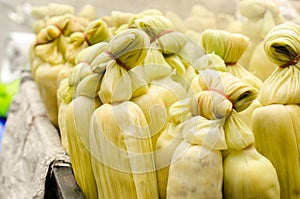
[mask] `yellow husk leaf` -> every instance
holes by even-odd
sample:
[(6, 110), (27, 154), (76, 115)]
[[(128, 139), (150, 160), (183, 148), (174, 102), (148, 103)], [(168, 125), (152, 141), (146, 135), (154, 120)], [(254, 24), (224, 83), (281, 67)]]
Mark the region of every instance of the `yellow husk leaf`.
[(152, 144), (154, 151), (155, 149), (156, 143), (158, 138), (164, 129), (166, 128), (168, 116), (166, 108), (164, 103), (161, 97), (158, 93), (151, 89), (149, 89), (147, 93), (143, 95), (131, 99), (131, 101), (135, 103), (140, 107), (144, 114), (148, 124), (151, 136)]
[(281, 198), (288, 198), (295, 199), (300, 197), (300, 169), (299, 156), (300, 152), (299, 149), (300, 127), (299, 123), (300, 115), (300, 109), (299, 105), (289, 105), (273, 104), (256, 109), (253, 115), (252, 125), (255, 138), (255, 145), (258, 151), (271, 161), (275, 168), (276, 169), (280, 185), (280, 194)]
[[(72, 167), (76, 181), (81, 189), (85, 198), (98, 198), (97, 189), (94, 173), (92, 169), (91, 154), (90, 148), (89, 133), (89, 125), (92, 114), (95, 109), (101, 105), (99, 99), (81, 96), (76, 98), (68, 105), (67, 110), (65, 114), (66, 125), (68, 138), (68, 143), (70, 158), (72, 165)], [(99, 198), (102, 198), (100, 194), (99, 193)]]
[(144, 115), (141, 109), (133, 102), (128, 101), (112, 105), (108, 104), (104, 104), (95, 111), (91, 120), (90, 139), (91, 146), (93, 170), (95, 175), (99, 193), (104, 198), (133, 198), (153, 199), (158, 198), (157, 184), (152, 146), (149, 129)]
[(270, 161), (262, 155), (255, 150), (254, 146), (241, 150), (233, 152), (224, 160), (224, 187), (223, 187), (225, 199), (246, 199), (250, 198), (271, 199), (280, 199), (280, 188), (276, 171), (274, 167)]

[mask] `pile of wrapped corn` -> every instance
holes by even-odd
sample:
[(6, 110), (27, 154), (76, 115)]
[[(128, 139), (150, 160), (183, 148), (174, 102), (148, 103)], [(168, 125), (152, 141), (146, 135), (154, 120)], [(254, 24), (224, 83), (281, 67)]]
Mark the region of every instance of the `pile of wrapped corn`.
[(224, 14), (214, 15), (200, 5), (195, 5), (189, 17), (183, 19), (171, 12), (165, 13), (157, 9), (150, 9), (137, 13), (114, 11), (108, 16), (97, 17), (96, 9), (91, 6), (85, 6), (77, 13), (68, 5), (51, 4), (33, 9), (33, 15), (36, 19), (33, 25), (36, 38), (31, 49), (31, 71), (47, 110), (49, 120), (59, 129), (62, 146), (69, 153), (75, 178), (85, 197), (95, 199), (119, 198), (138, 199), (172, 198), (205, 199), (213, 198), (240, 199), (256, 198), (273, 199), (280, 198), (287, 199), (300, 198), (300, 123), (300, 64), (300, 25), (284, 18), (272, 2), (260, 0), (242, 0), (239, 5), (240, 18)]

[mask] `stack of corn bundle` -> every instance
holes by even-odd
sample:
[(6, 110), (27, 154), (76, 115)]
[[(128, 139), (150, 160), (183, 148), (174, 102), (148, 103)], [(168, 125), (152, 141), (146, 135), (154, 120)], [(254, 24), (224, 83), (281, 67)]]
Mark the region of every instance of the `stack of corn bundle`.
[(259, 95), (258, 99), (263, 106), (254, 111), (252, 124), (256, 142), (255, 144), (257, 149), (272, 162), (277, 172), (280, 184), (281, 194), (282, 198), (300, 198), (300, 181), (299, 150), (300, 124), (299, 126), (300, 112), (299, 104), (300, 102), (299, 78), (300, 72), (299, 68), (300, 38), (300, 26), (292, 23), (285, 23), (276, 26), (268, 33), (264, 41), (264, 48), (269, 59), (278, 66), (272, 74), (266, 79)]
[(253, 0), (242, 0), (239, 5), (239, 11), (244, 18), (247, 18), (243, 21), (241, 30), (243, 34), (250, 38), (251, 43), (249, 47), (241, 59), (241, 63), (252, 73), (259, 77), (263, 81), (273, 72), (276, 67), (276, 65), (269, 60), (266, 55), (264, 51), (263, 44), (263, 40), (270, 29), (276, 25), (283, 23), (285, 21), (282, 15), (278, 6), (273, 1)]

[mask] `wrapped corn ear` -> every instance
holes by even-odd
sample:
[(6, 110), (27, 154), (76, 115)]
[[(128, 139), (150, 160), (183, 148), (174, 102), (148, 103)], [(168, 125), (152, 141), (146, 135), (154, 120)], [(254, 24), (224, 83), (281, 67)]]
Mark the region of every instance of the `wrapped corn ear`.
[(251, 198), (272, 199), (280, 199), (280, 188), (276, 171), (274, 167), (270, 161), (265, 157), (256, 151), (256, 149), (252, 146), (245, 149), (237, 151), (232, 152), (224, 161), (224, 188), (223, 186), (224, 193), (224, 198), (237, 199)]
[(181, 33), (174, 30), (174, 26), (173, 25), (169, 19), (163, 16), (159, 15), (149, 15), (135, 20), (134, 23), (136, 27), (144, 31), (149, 35), (151, 43), (156, 43), (157, 47), (162, 53), (167, 54), (172, 54), (176, 53), (182, 49), (186, 44), (187, 43), (187, 39), (185, 35)]
[(78, 53), (83, 49), (94, 44), (109, 40), (111, 36), (111, 35), (105, 22), (100, 19), (98, 19), (90, 22), (85, 29), (84, 32), (77, 32), (72, 34), (69, 39), (69, 43), (67, 47), (66, 54), (66, 60), (67, 60), (73, 64), (75, 64), (75, 59)]
[(61, 81), (57, 91), (57, 97), (60, 102), (60, 105), (58, 111), (58, 125), (60, 133), (61, 140), (61, 144), (64, 149), (64, 150), (69, 151), (68, 146), (67, 133), (65, 115), (68, 104), (73, 100), (74, 94), (74, 87), (70, 87), (68, 83), (68, 78), (66, 78)]
[[(239, 60), (247, 48), (249, 44), (249, 38), (248, 38), (241, 34), (235, 33), (230, 33), (226, 31), (209, 29), (204, 31), (202, 35), (202, 41), (203, 47), (208, 54), (213, 52), (221, 57), (225, 61), (227, 72), (228, 72), (239, 78), (243, 81), (253, 86), (259, 91), (263, 83), (260, 79), (251, 73), (241, 65), (239, 64)], [(250, 127), (251, 120), (252, 114), (255, 109), (259, 105), (255, 104), (246, 109), (240, 114), (242, 115), (241, 119)]]
[(95, 175), (99, 193), (103, 198), (146, 198), (153, 199), (158, 198), (157, 182), (156, 177), (154, 159), (152, 151), (153, 151), (148, 125), (143, 112), (134, 102), (127, 101), (112, 104), (104, 104), (95, 111), (91, 120), (90, 139), (93, 169)]
[[(106, 49), (108, 43), (102, 42), (84, 49), (80, 52), (76, 58), (78, 63), (71, 71), (67, 79), (62, 82), (59, 90), (65, 91), (65, 93), (58, 92), (58, 96), (62, 95), (64, 102), (59, 109), (59, 116), (60, 131), (63, 136), (63, 134), (67, 137), (68, 145), (68, 150), (70, 157), (75, 178), (86, 198), (97, 198), (97, 188), (92, 169), (89, 139), (89, 128), (90, 118), (95, 109), (102, 104), (98, 96), (98, 94), (103, 74), (93, 73), (91, 69), (92, 68), (91, 63), (94, 59)], [(67, 84), (64, 90), (64, 81)], [(99, 198), (103, 198), (100, 195)]]
[(298, 105), (300, 101), (299, 96), (299, 69), (298, 56), (300, 51), (299, 46), (299, 25), (289, 23), (285, 23), (275, 27), (269, 32), (264, 41), (264, 45), (266, 53), (270, 60), (279, 66), (275, 70), (265, 81), (258, 98), (263, 107), (256, 109), (253, 115), (252, 127), (255, 137), (257, 150), (269, 159), (273, 164), (276, 169), (280, 185), (280, 194), (282, 198), (299, 198), (300, 183), (299, 178), (300, 174), (299, 163), (299, 125), (300, 109)]
[[(39, 90), (41, 94), (41, 97), (46, 107), (50, 121), (57, 126), (58, 124), (57, 120), (58, 114), (57, 99), (56, 94), (58, 86), (61, 80), (65, 77), (67, 72), (70, 68), (68, 64), (65, 59), (65, 54), (67, 46), (67, 37), (75, 31), (82, 31), (86, 25), (87, 20), (79, 18), (69, 14), (53, 17), (47, 20), (46, 26), (37, 34), (35, 42), (32, 50), (35, 58), (42, 61), (47, 64), (39, 65), (34, 65), (34, 69), (32, 74), (38, 85)], [(51, 66), (49, 67), (41, 67), (43, 66)], [(50, 88), (47, 90), (48, 86)]]
[[(193, 117), (187, 120), (184, 125), (182, 133), (184, 140), (176, 149), (172, 157), (172, 161), (170, 166), (167, 190), (167, 198), (222, 198), (223, 170), (223, 162), (221, 150), (227, 149), (227, 145), (225, 140), (225, 136), (223, 126), (226, 118), (232, 110), (232, 103), (223, 95), (215, 91), (201, 91), (191, 98), (190, 107)], [(212, 181), (208, 179), (215, 179)]]
[[(100, 98), (103, 103), (109, 103), (130, 100), (137, 87), (133, 86), (136, 82), (132, 82), (133, 76), (127, 72), (131, 70), (131, 69), (141, 64), (146, 55), (146, 52), (149, 45), (149, 38), (143, 31), (135, 29), (129, 29), (125, 30), (111, 38), (106, 51), (99, 55), (92, 63), (93, 67), (93, 71), (99, 73), (105, 69), (106, 71), (104, 74), (101, 86), (99, 93)], [(147, 89), (147, 82), (142, 79), (138, 79), (141, 81), (139, 88), (139, 90), (142, 85), (144, 91), (148, 90)]]
[(54, 65), (55, 64), (63, 63), (66, 61), (64, 56), (66, 51), (67, 45), (67, 39), (72, 33), (77, 32), (82, 32), (87, 25), (88, 21), (74, 16), (69, 14), (64, 15), (50, 18), (47, 22), (46, 26), (37, 34), (35, 44), (34, 50), (38, 57), (42, 58), (44, 61)]
[(274, 72), (266, 79), (258, 99), (263, 105), (267, 105), (275, 103), (282, 104), (297, 104), (300, 102), (299, 89), (299, 81), (298, 81), (300, 73), (298, 61), (298, 56), (300, 52), (300, 46), (299, 48), (300, 41), (299, 39), (300, 29), (299, 25), (294, 24), (290, 23), (286, 23), (277, 26), (272, 29), (266, 37), (264, 41), (264, 48), (267, 55), (270, 60), (278, 66)]
[[(100, 99), (91, 98), (83, 96), (77, 96), (68, 106), (65, 115), (67, 134), (68, 145), (72, 167), (76, 181), (81, 189), (85, 198), (98, 198), (98, 193), (91, 160), (91, 153), (89, 137), (89, 125), (91, 116), (95, 109), (101, 105)], [(103, 196), (99, 194), (99, 199)]]
[[(60, 83), (57, 92), (57, 98), (60, 103), (58, 109), (58, 125), (60, 133), (62, 140), (62, 145), (65, 150), (69, 151), (68, 147), (67, 134), (66, 123), (65, 116), (68, 104), (72, 101), (75, 96), (81, 95), (91, 97), (96, 97), (99, 90), (98, 83), (94, 76), (90, 85), (86, 85), (90, 82), (89, 78), (92, 78), (88, 75), (93, 75), (89, 62), (98, 54), (106, 49), (106, 44), (104, 42), (100, 44), (96, 44), (92, 47), (87, 48), (83, 50), (79, 54), (77, 58), (77, 65), (68, 71), (67, 75)], [(89, 76), (88, 78), (81, 82), (86, 76)], [(80, 84), (79, 88), (77, 89), (78, 84)], [(63, 70), (59, 71), (62, 72)]]
[(226, 119), (224, 126), (226, 141), (228, 148), (228, 153), (232, 150), (239, 150), (253, 144), (254, 140), (254, 137), (251, 131), (245, 123), (240, 119), (238, 114), (242, 111), (249, 107), (256, 98), (258, 93), (256, 89), (251, 86), (251, 85), (241, 81), (241, 80), (226, 72), (220, 72), (208, 69), (203, 71), (193, 79), (189, 96), (192, 96), (201, 91), (208, 90), (216, 91), (222, 93), (229, 98), (233, 105), (233, 109), (230, 114)]

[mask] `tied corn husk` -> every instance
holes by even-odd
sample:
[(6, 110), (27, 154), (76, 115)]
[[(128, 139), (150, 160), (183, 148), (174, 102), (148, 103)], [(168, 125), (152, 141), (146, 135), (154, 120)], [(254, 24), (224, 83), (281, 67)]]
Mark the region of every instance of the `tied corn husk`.
[[(221, 150), (227, 149), (227, 145), (225, 140), (225, 136), (223, 127), (225, 120), (232, 110), (232, 103), (224, 96), (214, 91), (201, 91), (191, 98), (190, 107), (193, 117), (187, 120), (182, 131), (183, 139), (184, 139), (177, 147), (173, 154), (169, 172), (167, 191), (167, 198), (222, 198), (223, 170), (222, 162), (223, 162)], [(207, 179), (215, 179), (212, 181)]]
[(92, 68), (94, 72), (100, 73), (106, 70), (104, 74), (101, 86), (99, 93), (100, 98), (103, 103), (110, 103), (130, 100), (134, 96), (141, 95), (147, 92), (148, 86), (146, 81), (141, 78), (132, 71), (129, 71), (142, 63), (146, 55), (147, 50), (149, 46), (149, 39), (147, 35), (142, 31), (137, 29), (129, 29), (123, 31), (111, 38), (106, 51), (99, 55), (92, 63), (93, 67)]
[[(212, 132), (219, 132), (219, 136), (213, 136), (216, 134), (212, 134), (211, 139), (207, 139), (206, 141), (218, 149), (228, 149), (228, 151), (241, 149), (249, 145), (253, 144), (254, 140), (252, 133), (249, 129), (238, 117), (236, 110), (241, 111), (247, 108), (256, 97), (257, 95), (257, 90), (228, 73), (211, 70), (200, 71), (200, 75), (196, 76), (192, 82), (189, 96), (197, 96), (196, 93), (219, 93), (212, 90), (218, 90), (224, 93), (233, 102), (228, 104), (230, 105), (228, 111), (225, 107), (224, 104), (220, 103), (220, 109), (213, 114), (211, 112), (214, 103), (207, 103), (207, 99), (203, 98), (201, 108), (197, 108), (198, 98), (190, 97), (173, 104), (170, 109), (171, 118), (166, 129), (157, 140), (156, 151), (156, 158), (157, 174), (160, 197), (166, 197), (166, 190), (169, 173), (169, 164), (170, 166), (172, 156), (176, 148), (184, 139), (184, 133), (191, 132), (198, 132), (198, 129), (220, 129)], [(214, 122), (199, 116), (200, 115), (210, 118), (222, 118)], [(223, 141), (215, 142), (214, 141), (221, 136), (223, 136)], [(204, 133), (202, 135), (202, 141), (206, 139), (203, 138)], [(194, 136), (189, 136), (189, 141), (192, 137)], [(200, 143), (201, 139), (198, 139), (199, 144)], [(192, 117), (197, 115), (200, 117)], [(213, 91), (206, 91), (210, 89)]]
[(78, 53), (83, 49), (94, 44), (109, 40), (110, 36), (111, 38), (111, 33), (110, 33), (106, 24), (103, 20), (99, 19), (90, 22), (85, 29), (84, 32), (77, 32), (72, 34), (69, 39), (69, 43), (67, 47), (66, 54), (66, 60), (73, 64), (75, 64), (75, 59)]
[[(65, 59), (65, 54), (67, 46), (67, 39), (73, 32), (78, 31), (82, 31), (87, 23), (86, 19), (76, 17), (70, 14), (66, 14), (59, 16), (53, 17), (48, 20), (46, 25), (36, 36), (36, 40), (32, 49), (32, 59), (38, 59), (36, 63), (32, 65), (33, 68), (32, 73), (33, 79), (36, 80), (41, 96), (42, 100), (46, 107), (47, 113), (50, 120), (55, 126), (58, 126), (58, 104), (61, 102), (58, 102), (56, 93), (61, 80), (66, 76), (71, 67), (69, 63)], [(31, 61), (34, 63), (34, 60)]]
[[(64, 101), (65, 105), (60, 108), (60, 113), (59, 117), (62, 122), (62, 127), (66, 127), (64, 132), (67, 136), (68, 148), (75, 178), (78, 184), (87, 198), (97, 198), (98, 187), (96, 186), (95, 177), (92, 169), (90, 144), (89, 137), (89, 125), (91, 116), (95, 109), (99, 107), (102, 103), (97, 95), (99, 91), (103, 74), (93, 73), (91, 69), (93, 60), (107, 48), (107, 43), (102, 42), (84, 49), (80, 52), (76, 58), (77, 64), (70, 73), (67, 79), (64, 80), (68, 85), (67, 91), (71, 89), (73, 98), (71, 102), (67, 101)], [(98, 197), (103, 198), (100, 194)], [(81, 161), (82, 157), (85, 161)]]
[(264, 106), (255, 110), (252, 123), (254, 133), (256, 141), (256, 148), (271, 161), (276, 169), (278, 175), (280, 186), (280, 194), (282, 198), (299, 198), (300, 183), (299, 178), (300, 174), (299, 163), (299, 118), (300, 114), (299, 101), (299, 83), (298, 79), (299, 75), (299, 67), (297, 55), (300, 53), (299, 44), (299, 26), (291, 23), (286, 23), (274, 27), (265, 38), (264, 43), (265, 50), (270, 60), (279, 66), (265, 81), (260, 93), (258, 99)]
[(252, 85), (259, 90), (262, 85), (262, 81), (248, 71), (242, 66), (238, 62), (241, 57), (249, 45), (249, 38), (241, 34), (237, 33), (230, 33), (226, 31), (213, 29), (206, 29), (202, 34), (202, 45), (204, 49), (207, 53), (214, 53), (222, 58), (227, 66), (227, 71), (235, 76)]
[[(174, 71), (172, 75), (172, 78), (183, 85), (187, 89), (191, 79), (195, 76), (195, 72), (193, 68), (190, 63), (193, 62), (195, 56), (199, 56), (202, 55), (202, 49), (199, 50), (200, 47), (193, 42), (187, 38), (187, 36), (181, 33), (176, 31), (173, 25), (169, 19), (161, 15), (147, 15), (140, 18), (134, 19), (132, 26), (140, 29), (144, 31), (149, 35), (151, 42), (151, 48), (148, 52), (148, 56), (155, 58), (146, 58), (145, 65), (149, 65), (149, 60), (157, 59), (156, 56), (158, 56), (156, 50), (162, 53), (163, 57), (169, 66), (171, 66)], [(194, 53), (193, 50), (197, 52), (198, 53)], [(156, 62), (150, 62), (153, 63), (158, 63)]]
[(35, 54), (39, 57), (44, 61), (49, 63), (53, 65), (65, 62), (65, 54), (67, 46), (67, 39), (72, 33), (77, 32), (83, 32), (88, 23), (87, 19), (77, 17), (69, 14), (64, 15), (50, 18), (47, 22), (46, 26), (36, 35), (36, 39), (34, 48)]
[(192, 96), (201, 91), (208, 90), (215, 90), (220, 91), (226, 95), (231, 101), (233, 105), (233, 109), (230, 114), (226, 119), (224, 126), (226, 141), (229, 150), (239, 150), (248, 146), (254, 142), (254, 138), (252, 133), (245, 123), (240, 119), (238, 113), (248, 108), (256, 98), (259, 92), (251, 85), (246, 83), (235, 77), (229, 73), (225, 72), (220, 72), (208, 69), (201, 72), (194, 78), (191, 84), (191, 90), (189, 91), (189, 95)]
[[(173, 31), (174, 29), (173, 25), (166, 17), (159, 15), (148, 15), (134, 20), (134, 25), (138, 28), (146, 32), (149, 36), (152, 42), (144, 61), (144, 70), (142, 71), (142, 75), (147, 81), (150, 85), (150, 88), (154, 90), (161, 96), (165, 104), (167, 112), (172, 104), (186, 96), (186, 91), (183, 85), (175, 81), (171, 77), (173, 71), (173, 67), (178, 69), (178, 71), (186, 69), (181, 60), (177, 58), (176, 52), (180, 51), (186, 44), (187, 41), (185, 36), (178, 32)], [(159, 35), (165, 31), (172, 31), (165, 34)], [(168, 56), (173, 56), (166, 59), (165, 54), (168, 54)], [(170, 63), (174, 63), (171, 66)], [(173, 62), (170, 60), (171, 58)]]
[(239, 151), (235, 151), (230, 154), (224, 161), (224, 187), (223, 187), (225, 199), (243, 199), (250, 198), (273, 199), (280, 199), (280, 189), (278, 179), (275, 168), (269, 160), (258, 152), (253, 146), (244, 149)]
[[(297, 59), (289, 65), (288, 63), (296, 57), (300, 52), (300, 48), (299, 46), (300, 42), (299, 37), (300, 33), (300, 29), (299, 25), (294, 24), (290, 23), (286, 23), (274, 27), (266, 37), (264, 41), (264, 48), (269, 59), (273, 62), (278, 66), (276, 70), (266, 79), (258, 99), (263, 105), (267, 105), (275, 103), (282, 104), (297, 104), (300, 102), (299, 89), (300, 88), (298, 79), (300, 74), (299, 67), (300, 66), (297, 62)], [(289, 66), (284, 67), (280, 67), (287, 64)]]
[(103, 198), (139, 198), (148, 199), (158, 198), (157, 182), (156, 177), (152, 145), (150, 137), (150, 133), (146, 119), (141, 109), (134, 103), (129, 101), (112, 104), (104, 104), (97, 109), (94, 113), (91, 120), (90, 139), (90, 144), (92, 155), (92, 162), (98, 188), (99, 194)]

